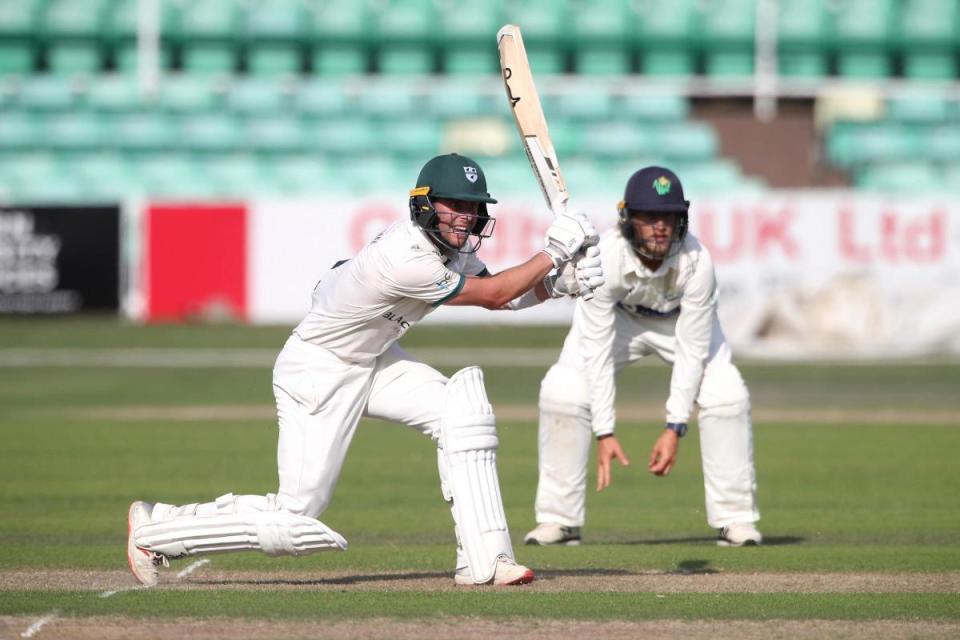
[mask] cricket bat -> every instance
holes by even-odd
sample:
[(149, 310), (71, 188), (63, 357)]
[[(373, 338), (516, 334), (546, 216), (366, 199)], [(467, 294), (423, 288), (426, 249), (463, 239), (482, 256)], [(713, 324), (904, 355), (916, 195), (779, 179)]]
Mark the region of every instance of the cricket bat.
[(561, 172), (531, 71), (519, 26), (507, 24), (498, 31), (497, 37), (502, 74), (509, 103), (528, 159), (550, 210), (556, 216), (566, 212), (569, 194)]

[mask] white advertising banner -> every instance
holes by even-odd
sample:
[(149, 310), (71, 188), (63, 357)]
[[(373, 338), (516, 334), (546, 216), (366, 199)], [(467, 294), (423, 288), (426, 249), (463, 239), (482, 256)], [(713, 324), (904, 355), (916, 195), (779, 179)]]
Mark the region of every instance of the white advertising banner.
[[(889, 199), (848, 191), (797, 191), (695, 201), (690, 212), (690, 228), (712, 252), (721, 286), (720, 316), (729, 339), (739, 354), (752, 357), (827, 358), (911, 356), (945, 352), (960, 353), (960, 208), (960, 200)], [(404, 196), (298, 201), (268, 200), (251, 203), (249, 226), (249, 316), (253, 323), (294, 323), (308, 311), (312, 286), (335, 261), (351, 257), (384, 226), (408, 215)], [(484, 241), (479, 254), (493, 273), (528, 259), (539, 249), (550, 217), (538, 200), (502, 200), (490, 210), (497, 219), (494, 237)], [(427, 322), (562, 324), (569, 321), (572, 305), (567, 301), (550, 301), (536, 308), (514, 312), (446, 307), (428, 317)], [(601, 229), (616, 222), (612, 202), (579, 202)]]

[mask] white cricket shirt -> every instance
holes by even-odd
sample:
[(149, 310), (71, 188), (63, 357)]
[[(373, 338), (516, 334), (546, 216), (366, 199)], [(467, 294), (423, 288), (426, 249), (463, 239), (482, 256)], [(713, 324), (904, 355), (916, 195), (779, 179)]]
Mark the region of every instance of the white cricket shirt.
[(605, 280), (589, 302), (578, 298), (571, 332), (567, 340), (579, 345), (579, 349), (564, 349), (564, 357), (574, 360), (566, 363), (585, 371), (588, 385), (593, 431), (597, 436), (613, 433), (615, 424), (615, 377), (613, 349), (616, 324), (626, 327), (636, 326), (635, 321), (616, 323), (618, 316), (675, 323), (676, 348), (667, 407), (667, 422), (687, 422), (692, 412), (709, 350), (717, 301), (717, 287), (713, 263), (709, 253), (691, 233), (686, 234), (680, 251), (664, 261), (656, 271), (651, 271), (641, 263), (627, 240), (615, 228), (604, 233), (599, 244)]
[(313, 292), (311, 310), (294, 331), (302, 340), (326, 348), (346, 362), (367, 362), (383, 353), (412, 326), (442, 303), (458, 294), (464, 285), (466, 275), (478, 275), (486, 266), (473, 254), (458, 254), (452, 258), (446, 257), (411, 220), (393, 224), (372, 240), (353, 258), (328, 271), (317, 284)]

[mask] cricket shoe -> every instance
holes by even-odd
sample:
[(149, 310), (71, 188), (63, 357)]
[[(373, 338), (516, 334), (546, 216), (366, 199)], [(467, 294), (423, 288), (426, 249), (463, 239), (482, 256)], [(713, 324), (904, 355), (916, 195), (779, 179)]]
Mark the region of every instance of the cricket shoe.
[[(504, 556), (500, 556), (497, 560), (494, 576), (487, 583), (481, 583), (485, 585), (506, 586), (527, 584), (534, 581), (535, 577), (534, 571)], [(457, 569), (455, 576), (455, 584), (459, 586), (481, 586), (474, 581), (470, 568), (465, 566)]]
[(735, 523), (719, 529), (719, 537), (717, 543), (719, 546), (730, 547), (757, 546), (761, 544), (763, 539), (762, 535), (753, 523)]
[(128, 564), (135, 578), (144, 586), (151, 587), (157, 585), (160, 566), (169, 567), (168, 558), (162, 554), (138, 547), (135, 543), (135, 533), (138, 528), (151, 522), (151, 514), (154, 504), (140, 501), (135, 501), (130, 505), (128, 513), (128, 547), (127, 552)]
[(524, 543), (528, 545), (540, 545), (544, 546), (551, 545), (575, 546), (581, 543), (580, 527), (570, 527), (561, 525), (554, 523), (540, 523), (524, 537)]

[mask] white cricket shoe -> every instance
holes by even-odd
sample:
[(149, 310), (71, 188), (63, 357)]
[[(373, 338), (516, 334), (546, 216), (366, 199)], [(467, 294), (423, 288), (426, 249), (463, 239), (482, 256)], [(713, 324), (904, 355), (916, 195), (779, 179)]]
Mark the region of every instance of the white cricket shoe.
[[(532, 570), (504, 556), (500, 556), (497, 560), (497, 564), (493, 578), (484, 585), (506, 586), (527, 584), (534, 581), (535, 575)], [(469, 568), (465, 566), (457, 569), (455, 576), (455, 584), (459, 586), (482, 586), (475, 583)]]
[(717, 544), (720, 546), (730, 547), (757, 546), (761, 544), (763, 539), (762, 535), (753, 523), (735, 523), (719, 529), (719, 538)]
[(130, 505), (128, 513), (128, 547), (127, 552), (128, 564), (135, 578), (142, 584), (147, 587), (155, 586), (158, 581), (159, 566), (170, 566), (167, 557), (162, 554), (138, 547), (135, 543), (135, 532), (139, 527), (150, 523), (154, 504), (141, 501), (135, 501)]
[(524, 537), (524, 543), (528, 545), (556, 545), (575, 546), (581, 543), (580, 527), (569, 527), (554, 523), (540, 523)]

